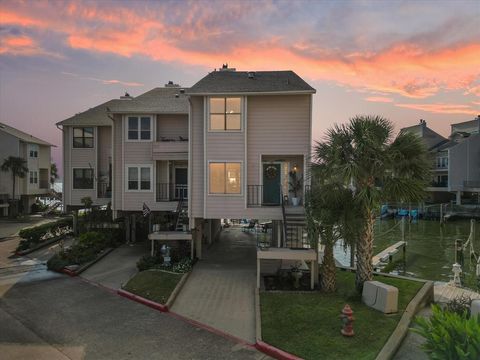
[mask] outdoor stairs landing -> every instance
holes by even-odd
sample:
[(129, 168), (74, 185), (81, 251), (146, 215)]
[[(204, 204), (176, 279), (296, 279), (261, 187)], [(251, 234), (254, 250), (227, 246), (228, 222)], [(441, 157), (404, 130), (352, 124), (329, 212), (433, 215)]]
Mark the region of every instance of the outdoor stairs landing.
[(188, 201), (184, 200), (183, 199), (178, 213), (178, 215), (175, 230), (178, 231), (183, 231), (183, 226), (186, 225), (188, 229), (188, 220), (189, 222), (188, 215)]
[(286, 207), (285, 210), (285, 218), (284, 218), (286, 230), (286, 236), (285, 247), (296, 248), (300, 248), (307, 247), (308, 241), (306, 229), (306, 222), (305, 211), (303, 207)]

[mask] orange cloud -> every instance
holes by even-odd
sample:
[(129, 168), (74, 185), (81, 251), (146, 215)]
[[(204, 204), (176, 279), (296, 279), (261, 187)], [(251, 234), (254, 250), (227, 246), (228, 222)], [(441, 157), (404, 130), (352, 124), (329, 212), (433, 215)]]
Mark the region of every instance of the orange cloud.
[(462, 104), (453, 104), (437, 103), (432, 104), (395, 104), (395, 106), (405, 108), (416, 110), (424, 111), (432, 113), (443, 114), (457, 114), (478, 115), (479, 111), (472, 108), (471, 106)]
[[(432, 50), (410, 42), (399, 42), (389, 48), (374, 52), (370, 50), (342, 53), (333, 50), (320, 48), (301, 40), (289, 44), (283, 37), (260, 38), (255, 42), (233, 38), (228, 41), (217, 36), (226, 30), (196, 19), (193, 12), (186, 13), (184, 24), (175, 26), (163, 23), (160, 17), (153, 12), (141, 14), (130, 9), (119, 7), (100, 8), (90, 4), (70, 2), (67, 7), (58, 9), (60, 16), (50, 11), (48, 21), (32, 15), (28, 16), (24, 7), (22, 14), (11, 10), (0, 17), (0, 23), (43, 29), (47, 26), (51, 29), (64, 35), (69, 47), (93, 52), (110, 53), (124, 57), (145, 56), (154, 60), (206, 67), (210, 69), (225, 62), (243, 70), (292, 69), (311, 80), (330, 81), (356, 90), (421, 99), (431, 97), (444, 90), (463, 90), (471, 94), (479, 94), (480, 90), (472, 84), (480, 77), (479, 64), (480, 43), (476, 42), (446, 46)], [(201, 46), (193, 48), (186, 47), (184, 40), (211, 41), (209, 49), (203, 50)], [(374, 96), (367, 101), (392, 102)]]
[(42, 54), (42, 55), (47, 53), (38, 46), (38, 45), (32, 38), (25, 36), (7, 36), (9, 37), (4, 37), (0, 43), (0, 55), (6, 54), (13, 55), (25, 55), (29, 56)]
[(110, 84), (118, 84), (133, 87), (140, 87), (145, 85), (143, 83), (135, 82), (130, 82), (114, 79), (108, 79), (110, 80), (91, 77), (87, 77), (79, 75), (74, 73), (68, 72), (62, 72), (62, 74), (82, 79), (95, 81), (100, 82), (100, 83), (109, 85)]
[(392, 98), (384, 97), (377, 97), (371, 96), (373, 97), (369, 97), (365, 98), (366, 101), (373, 102), (390, 103), (392, 103), (394, 100)]

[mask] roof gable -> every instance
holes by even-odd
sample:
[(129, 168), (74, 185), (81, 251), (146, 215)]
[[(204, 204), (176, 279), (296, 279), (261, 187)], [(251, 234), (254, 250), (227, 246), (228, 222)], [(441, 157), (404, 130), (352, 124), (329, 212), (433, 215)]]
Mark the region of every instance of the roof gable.
[(47, 146), (55, 146), (55, 145), (29, 134), (3, 123), (0, 123), (0, 131), (2, 131), (18, 138), (22, 141), (29, 143), (32, 143)]

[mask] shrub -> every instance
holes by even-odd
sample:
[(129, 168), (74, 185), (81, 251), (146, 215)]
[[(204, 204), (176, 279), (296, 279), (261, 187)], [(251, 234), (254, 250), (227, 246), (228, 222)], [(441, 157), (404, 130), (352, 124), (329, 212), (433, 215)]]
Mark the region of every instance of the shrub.
[(471, 298), (467, 296), (462, 295), (453, 299), (446, 304), (446, 306), (445, 310), (451, 312), (456, 313), (459, 315), (469, 317), (470, 313), (470, 307), (472, 300)]
[(155, 256), (145, 255), (137, 262), (137, 268), (140, 272), (143, 271), (154, 268), (163, 263), (163, 257), (159, 256)]
[(480, 316), (468, 318), (464, 315), (460, 315), (454, 312), (444, 311), (437, 305), (433, 305), (432, 308), (433, 313), (430, 319), (419, 317), (415, 320), (419, 327), (411, 330), (426, 338), (426, 342), (423, 347), (431, 359), (468, 359), (476, 360), (480, 359)]
[(55, 271), (59, 271), (69, 264), (68, 261), (64, 258), (62, 254), (55, 254), (54, 256), (50, 258), (47, 262), (47, 269)]
[(36, 245), (41, 242), (47, 233), (51, 233), (54, 237), (58, 233), (61, 228), (70, 227), (72, 226), (72, 218), (65, 218), (59, 220), (55, 222), (44, 224), (37, 226), (31, 228), (23, 229), (19, 232), (19, 236), (23, 238), (17, 248), (17, 251), (25, 250), (35, 246)]
[(193, 261), (189, 258), (183, 258), (177, 263), (173, 264), (171, 271), (178, 273), (185, 273), (191, 271), (193, 265)]

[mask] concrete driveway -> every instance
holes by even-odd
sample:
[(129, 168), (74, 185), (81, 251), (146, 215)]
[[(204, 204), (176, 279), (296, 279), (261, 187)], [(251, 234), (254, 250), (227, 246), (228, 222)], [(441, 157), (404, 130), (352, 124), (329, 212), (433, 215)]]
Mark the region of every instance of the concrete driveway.
[(195, 265), (193, 270), (182, 290), (173, 304), (172, 311), (186, 317), (220, 330), (250, 343), (255, 343), (255, 316), (254, 295), (256, 284), (256, 240), (254, 234), (242, 232), (240, 229), (231, 228), (221, 231), (219, 240), (207, 251), (205, 257)]
[(266, 356), (251, 348), (194, 326), (177, 318), (170, 314), (164, 314), (116, 295), (81, 279), (57, 276), (47, 279), (21, 281), (9, 289), (0, 299), (0, 351), (1, 359), (189, 359), (266, 359)]

